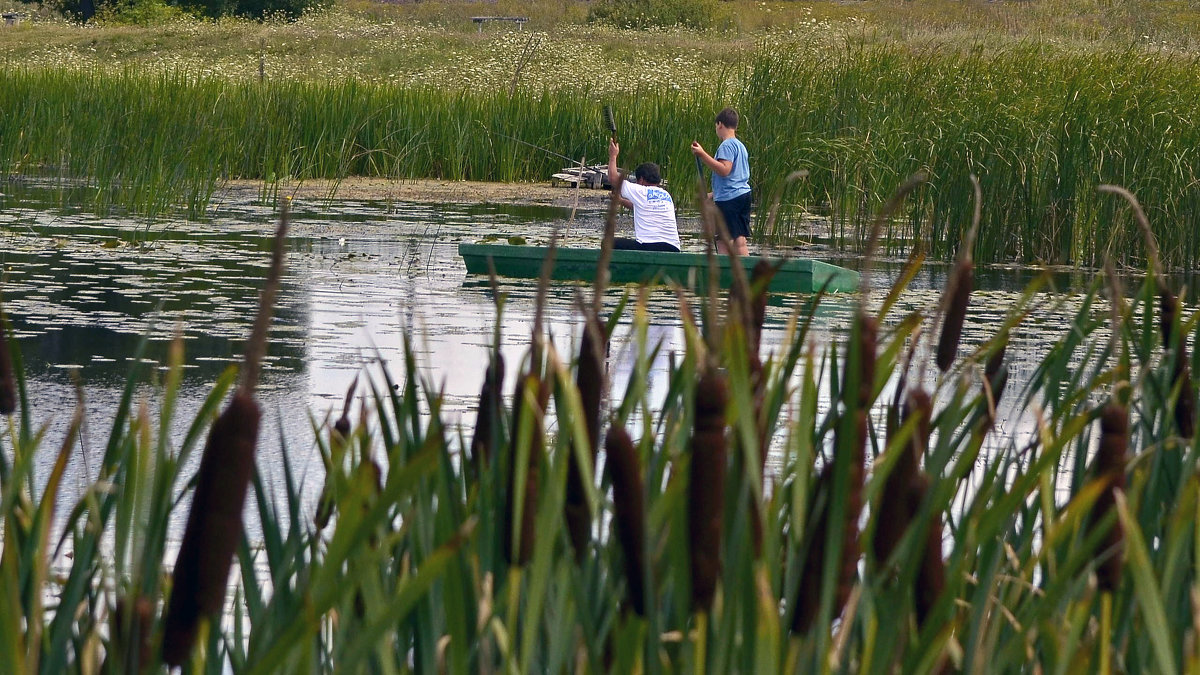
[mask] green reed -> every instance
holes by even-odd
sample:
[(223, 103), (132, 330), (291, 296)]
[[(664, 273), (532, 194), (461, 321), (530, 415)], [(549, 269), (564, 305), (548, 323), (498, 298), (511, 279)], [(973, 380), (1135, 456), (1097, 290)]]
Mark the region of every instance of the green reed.
[[(629, 162), (658, 161), (679, 202), (691, 204), (694, 169), (688, 145), (694, 138), (713, 148), (712, 117), (726, 103), (741, 108), (760, 207), (756, 225), (763, 241), (809, 237), (796, 215), (801, 208), (831, 217), (836, 245), (864, 245), (865, 223), (900, 179), (920, 169), (930, 180), (883, 234), (887, 250), (900, 255), (918, 243), (936, 259), (951, 260), (969, 216), (972, 173), (979, 176), (987, 203), (974, 253), (976, 262), (1048, 262), (1098, 266), (1106, 254), (1137, 267), (1146, 254), (1120, 203), (1091, 198), (1099, 183), (1125, 184), (1139, 194), (1153, 218), (1167, 267), (1192, 267), (1200, 256), (1200, 205), (1195, 150), (1200, 140), (1190, 109), (1200, 95), (1200, 69), (1194, 59), (1128, 50), (1071, 51), (1037, 43), (977, 50), (848, 41), (840, 46), (766, 46), (703, 82), (674, 89), (648, 87), (612, 94), (575, 89), (457, 90), (432, 86), (275, 80), (259, 83), (189, 75), (13, 68), (0, 73), (0, 161), (11, 175), (39, 175), (84, 182), (98, 207), (121, 206), (152, 214), (180, 204), (199, 215), (225, 180), (250, 179), (272, 186), (283, 180), (368, 176), (540, 182), (568, 162), (518, 142), (523, 141), (574, 159), (600, 160), (606, 151), (602, 105), (612, 106)], [(769, 224), (766, 208), (777, 196), (793, 206)], [(806, 180), (787, 182), (798, 168), (808, 170)]]

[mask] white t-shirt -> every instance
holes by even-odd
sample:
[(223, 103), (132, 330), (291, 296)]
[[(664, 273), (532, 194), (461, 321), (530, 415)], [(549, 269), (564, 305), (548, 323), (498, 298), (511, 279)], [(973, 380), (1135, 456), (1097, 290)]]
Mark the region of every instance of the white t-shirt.
[(667, 242), (681, 249), (673, 200), (667, 191), (657, 186), (645, 186), (625, 179), (621, 184), (621, 195), (633, 204), (635, 238), (640, 243)]

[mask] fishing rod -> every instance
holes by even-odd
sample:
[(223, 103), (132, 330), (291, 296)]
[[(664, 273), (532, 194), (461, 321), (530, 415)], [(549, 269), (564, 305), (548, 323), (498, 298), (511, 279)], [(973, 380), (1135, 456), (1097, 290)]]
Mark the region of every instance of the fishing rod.
[(489, 132), (498, 136), (541, 151), (554, 156), (565, 160), (573, 165), (579, 163), (579, 160), (561, 154), (548, 149), (509, 135), (494, 131)]

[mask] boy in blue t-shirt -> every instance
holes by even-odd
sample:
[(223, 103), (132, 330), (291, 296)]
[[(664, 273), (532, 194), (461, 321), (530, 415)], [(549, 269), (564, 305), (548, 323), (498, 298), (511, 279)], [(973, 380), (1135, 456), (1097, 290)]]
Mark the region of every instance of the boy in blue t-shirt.
[[(714, 157), (709, 155), (698, 141), (692, 141), (691, 150), (712, 172), (712, 190), (711, 197), (723, 216), (736, 252), (740, 255), (748, 255), (747, 241), (750, 235), (751, 189), (748, 182), (750, 173), (747, 149), (735, 135), (740, 117), (735, 109), (727, 107), (716, 116), (715, 123), (717, 136), (721, 141)], [(717, 241), (718, 252), (727, 254), (723, 242)]]

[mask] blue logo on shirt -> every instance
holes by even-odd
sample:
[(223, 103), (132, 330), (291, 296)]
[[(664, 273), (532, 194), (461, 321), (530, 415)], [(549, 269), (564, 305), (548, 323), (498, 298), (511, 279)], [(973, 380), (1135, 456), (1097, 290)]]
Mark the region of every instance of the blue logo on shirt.
[(647, 200), (650, 202), (663, 201), (671, 202), (672, 200), (670, 194), (666, 191), (657, 187), (649, 187), (646, 193)]

